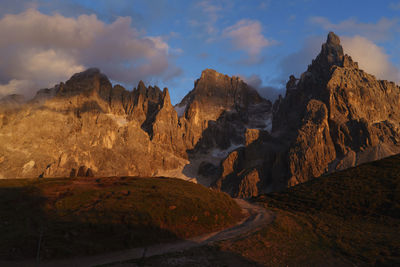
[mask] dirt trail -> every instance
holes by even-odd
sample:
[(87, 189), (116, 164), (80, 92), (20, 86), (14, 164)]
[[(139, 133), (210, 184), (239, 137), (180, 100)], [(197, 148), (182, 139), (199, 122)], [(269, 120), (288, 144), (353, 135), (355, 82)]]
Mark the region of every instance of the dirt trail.
[(256, 231), (261, 227), (272, 222), (274, 218), (273, 213), (260, 206), (253, 204), (241, 199), (235, 199), (236, 202), (242, 207), (243, 211), (247, 216), (234, 226), (227, 229), (181, 241), (150, 246), (143, 248), (137, 248), (98, 255), (81, 257), (45, 262), (38, 265), (34, 262), (6, 263), (4, 262), (0, 264), (7, 264), (7, 266), (56, 266), (61, 267), (78, 266), (94, 266), (117, 262), (121, 262), (133, 259), (139, 259), (144, 256), (147, 257), (185, 250), (219, 241), (241, 237), (244, 235), (248, 235)]

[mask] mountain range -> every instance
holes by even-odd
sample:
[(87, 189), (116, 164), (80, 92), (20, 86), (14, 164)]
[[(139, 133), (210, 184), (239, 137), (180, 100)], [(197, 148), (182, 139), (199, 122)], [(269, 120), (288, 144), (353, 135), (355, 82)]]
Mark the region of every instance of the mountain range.
[(171, 103), (169, 90), (145, 85), (142, 81), (131, 91), (119, 85), (113, 86), (107, 77), (95, 68), (73, 75), (69, 80), (52, 88), (39, 90), (34, 98), (28, 101), (18, 95), (7, 96), (0, 100), (0, 178), (102, 176), (159, 176), (176, 177), (196, 182), (222, 190), (233, 196), (245, 198), (267, 192), (278, 191), (322, 175), (400, 153), (400, 89), (395, 83), (379, 80), (360, 69), (350, 56), (344, 53), (339, 37), (331, 32), (322, 46), (321, 51), (300, 77), (290, 76), (286, 86), (286, 94), (273, 103), (259, 95), (257, 91), (238, 77), (230, 77), (209, 69), (203, 71), (200, 78), (194, 82), (194, 88), (175, 107)]

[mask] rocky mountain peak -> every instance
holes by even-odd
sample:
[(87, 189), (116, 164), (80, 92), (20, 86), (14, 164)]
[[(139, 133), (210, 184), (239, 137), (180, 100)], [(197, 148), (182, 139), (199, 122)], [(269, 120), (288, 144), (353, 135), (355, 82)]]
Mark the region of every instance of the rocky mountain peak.
[(98, 68), (90, 68), (82, 72), (74, 74), (66, 83), (66, 85), (71, 84), (71, 85), (75, 85), (75, 83), (80, 83), (91, 82), (95, 80), (97, 80), (101, 83), (107, 83), (111, 84), (108, 79), (106, 75), (102, 73), (101, 72)]
[(200, 79), (206, 80), (215, 79), (220, 79), (227, 75), (222, 74), (213, 69), (205, 69), (204, 71), (203, 69)]
[(162, 98), (162, 92), (159, 87), (155, 86), (150, 86), (146, 87), (146, 86), (142, 80), (140, 81), (139, 81), (138, 85), (133, 91), (133, 93), (136, 99), (139, 98), (146, 99), (150, 101), (158, 103)]
[(313, 177), (317, 177), (324, 173), (357, 165), (368, 160), (375, 160), (399, 152), (399, 127), (400, 115), (397, 107), (400, 96), (400, 92), (393, 83), (378, 80), (373, 76), (359, 69), (357, 63), (348, 55), (344, 54), (339, 37), (331, 32), (322, 46), (320, 53), (298, 81), (292, 76), (287, 84), (287, 90), (285, 98), (276, 103), (277, 108), (273, 118), (273, 132), (280, 134), (280, 138), (287, 138), (289, 146), (288, 161), (287, 167), (289, 180), (287, 185), (293, 185), (307, 180)]
[(137, 89), (139, 91), (146, 91), (147, 88), (146, 87), (143, 81), (141, 79), (138, 84)]
[(162, 107), (172, 106), (170, 98), (170, 96), (168, 88), (164, 88), (162, 94)]
[(183, 99), (179, 106), (185, 105), (194, 101), (198, 102), (202, 106), (209, 106), (213, 109), (214, 108), (227, 110), (241, 108), (247, 108), (249, 103), (254, 104), (260, 103), (266, 100), (261, 97), (256, 90), (249, 86), (242, 80), (238, 77), (234, 76), (231, 77), (220, 73), (212, 69), (205, 69), (202, 73), (200, 78), (196, 80), (193, 90)]
[(327, 39), (327, 44), (336, 45), (340, 45), (340, 38), (333, 32), (329, 32)]
[(79, 94), (89, 95), (95, 93), (95, 92), (105, 99), (109, 97), (112, 86), (107, 76), (100, 72), (99, 68), (90, 68), (82, 72), (74, 74), (66, 83), (62, 83), (58, 86), (59, 88), (57, 94), (59, 96), (69, 96)]
[(312, 61), (312, 63), (309, 67), (308, 72), (315, 74), (313, 75), (318, 75), (322, 76), (321, 78), (327, 79), (330, 73), (331, 67), (336, 65), (341, 67), (343, 66), (344, 56), (343, 48), (340, 43), (340, 39), (335, 33), (331, 32), (328, 35), (326, 43), (322, 45), (320, 54), (318, 55), (316, 59)]

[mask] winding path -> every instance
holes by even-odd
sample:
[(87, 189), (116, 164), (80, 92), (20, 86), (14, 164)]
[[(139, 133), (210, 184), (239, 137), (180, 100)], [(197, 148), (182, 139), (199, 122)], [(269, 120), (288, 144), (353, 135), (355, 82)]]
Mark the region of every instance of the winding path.
[(223, 230), (200, 236), (181, 241), (174, 242), (155, 245), (143, 248), (137, 248), (98, 255), (73, 258), (46, 262), (39, 264), (39, 265), (34, 262), (24, 262), (7, 264), (7, 266), (56, 266), (60, 267), (79, 266), (93, 266), (125, 261), (133, 259), (139, 259), (143, 257), (147, 257), (185, 250), (191, 248), (213, 243), (214, 242), (242, 237), (250, 234), (273, 221), (274, 217), (273, 213), (258, 205), (253, 204), (241, 199), (235, 199), (246, 215), (239, 223), (232, 227)]

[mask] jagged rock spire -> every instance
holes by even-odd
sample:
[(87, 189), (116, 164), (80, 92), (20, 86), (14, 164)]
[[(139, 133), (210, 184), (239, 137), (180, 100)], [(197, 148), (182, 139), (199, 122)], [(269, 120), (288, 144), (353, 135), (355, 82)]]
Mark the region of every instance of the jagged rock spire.
[(340, 43), (340, 39), (337, 35), (332, 32), (331, 31), (328, 35), (326, 43), (322, 45), (321, 55), (325, 58), (327, 59), (327, 63), (330, 65), (336, 65), (341, 66), (343, 61), (343, 55), (344, 57), (343, 49)]
[(340, 45), (340, 38), (333, 32), (329, 32), (327, 39), (327, 42), (326, 43), (333, 45)]
[(143, 81), (141, 79), (138, 84), (137, 89), (140, 93), (145, 93), (147, 89)]
[(162, 95), (162, 107), (172, 106), (170, 98), (170, 94), (169, 93), (168, 88), (164, 88)]
[(344, 53), (343, 54), (343, 49), (340, 43), (340, 39), (337, 35), (332, 32), (331, 31), (328, 35), (326, 43), (323, 44), (321, 50), (320, 54), (318, 56), (315, 61), (321, 64), (328, 64), (324, 67), (329, 67), (333, 65), (336, 65), (341, 66), (342, 64)]
[(322, 45), (321, 50), (319, 54), (309, 67), (308, 72), (314, 73), (314, 76), (322, 78), (325, 80), (329, 78), (330, 72), (331, 67), (336, 65), (341, 67), (343, 66), (344, 56), (343, 48), (340, 43), (340, 39), (334, 32), (330, 32), (327, 37), (327, 41)]

